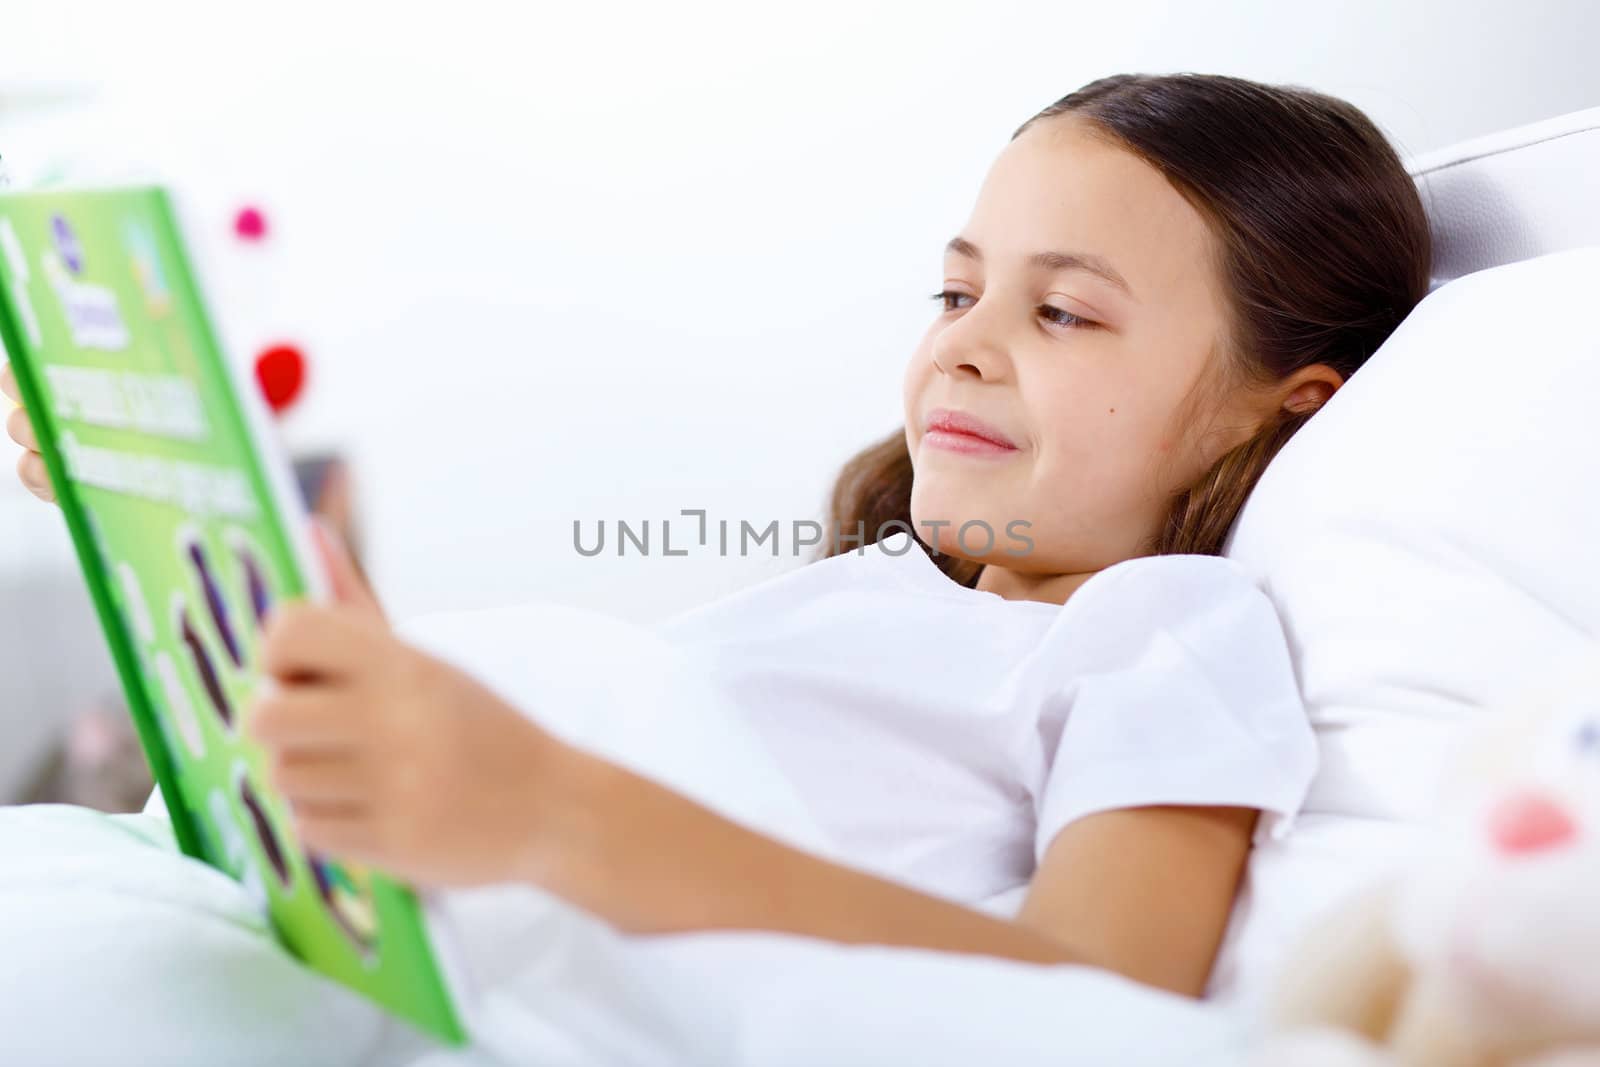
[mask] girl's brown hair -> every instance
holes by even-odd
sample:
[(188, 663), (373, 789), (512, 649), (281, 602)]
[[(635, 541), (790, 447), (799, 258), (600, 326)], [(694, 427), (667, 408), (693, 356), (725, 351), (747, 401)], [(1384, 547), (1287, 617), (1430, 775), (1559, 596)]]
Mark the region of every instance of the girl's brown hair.
[[(1310, 364), (1326, 364), (1348, 380), (1429, 290), (1430, 230), (1415, 186), (1391, 144), (1363, 112), (1346, 101), (1301, 87), (1269, 85), (1228, 76), (1182, 73), (1167, 75), (1121, 74), (1093, 81), (1042, 110), (1012, 133), (1014, 138), (1040, 120), (1071, 113), (1159, 170), (1208, 220), (1220, 251), (1219, 270), (1229, 296), (1230, 318), (1220, 381), (1273, 383)], [(1270, 460), (1311, 414), (1281, 411), (1247, 441), (1223, 455), (1202, 477), (1173, 497), (1163, 526), (1147, 545), (1145, 554), (1219, 553), (1238, 513)], [(901, 428), (846, 462), (831, 493), (829, 518), (836, 535), (823, 541), (824, 556), (854, 549), (849, 536), (863, 530), (868, 544), (901, 528), (911, 529), (912, 464)], [(983, 565), (922, 547), (957, 583), (973, 586)]]

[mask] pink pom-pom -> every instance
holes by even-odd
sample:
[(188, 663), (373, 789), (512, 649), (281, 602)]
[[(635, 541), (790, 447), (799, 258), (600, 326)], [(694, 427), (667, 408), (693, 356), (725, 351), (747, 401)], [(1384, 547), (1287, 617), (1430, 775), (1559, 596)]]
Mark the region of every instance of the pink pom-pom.
[(267, 220), (265, 215), (258, 207), (247, 206), (238, 210), (234, 219), (234, 232), (240, 239), (253, 242), (263, 240), (267, 233)]

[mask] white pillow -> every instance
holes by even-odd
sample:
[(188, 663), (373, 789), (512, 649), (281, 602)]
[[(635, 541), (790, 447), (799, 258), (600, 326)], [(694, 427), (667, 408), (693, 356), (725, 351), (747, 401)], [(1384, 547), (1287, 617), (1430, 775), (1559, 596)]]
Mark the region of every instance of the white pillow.
[(1239, 516), (1224, 551), (1256, 574), (1280, 611), (1302, 693), (1319, 740), (1321, 766), (1295, 834), (1258, 846), (1213, 982), (1213, 995), (1228, 995), (1240, 984), (1259, 986), (1297, 926), (1405, 850), (1427, 810), (1448, 750), (1474, 713), (1511, 695), (1600, 633), (1600, 326), (1600, 246), (1560, 252), (1467, 275), (1436, 288), (1274, 459)]

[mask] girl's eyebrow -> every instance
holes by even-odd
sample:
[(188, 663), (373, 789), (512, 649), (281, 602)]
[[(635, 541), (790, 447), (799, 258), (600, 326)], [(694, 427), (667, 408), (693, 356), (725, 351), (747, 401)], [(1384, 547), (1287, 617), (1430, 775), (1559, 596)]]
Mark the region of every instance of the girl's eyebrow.
[[(1093, 254), (1050, 251), (1041, 251), (1028, 256), (1028, 263), (1048, 270), (1082, 270), (1095, 274), (1121, 290), (1129, 297), (1136, 299), (1128, 283), (1118, 271), (1102, 257)], [(956, 236), (947, 243), (946, 252), (962, 256), (981, 263), (984, 259), (981, 251), (976, 245), (960, 236)]]

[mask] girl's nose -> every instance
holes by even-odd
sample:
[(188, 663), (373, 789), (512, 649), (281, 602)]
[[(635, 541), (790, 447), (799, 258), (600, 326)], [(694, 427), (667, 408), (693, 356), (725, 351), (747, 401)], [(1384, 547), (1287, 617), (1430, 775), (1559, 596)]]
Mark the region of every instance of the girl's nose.
[(1503, 853), (1516, 854), (1534, 852), (1560, 846), (1576, 836), (1577, 825), (1564, 808), (1546, 795), (1532, 790), (1521, 790), (1506, 796), (1491, 810), (1489, 818), (1489, 835), (1496, 848)]

